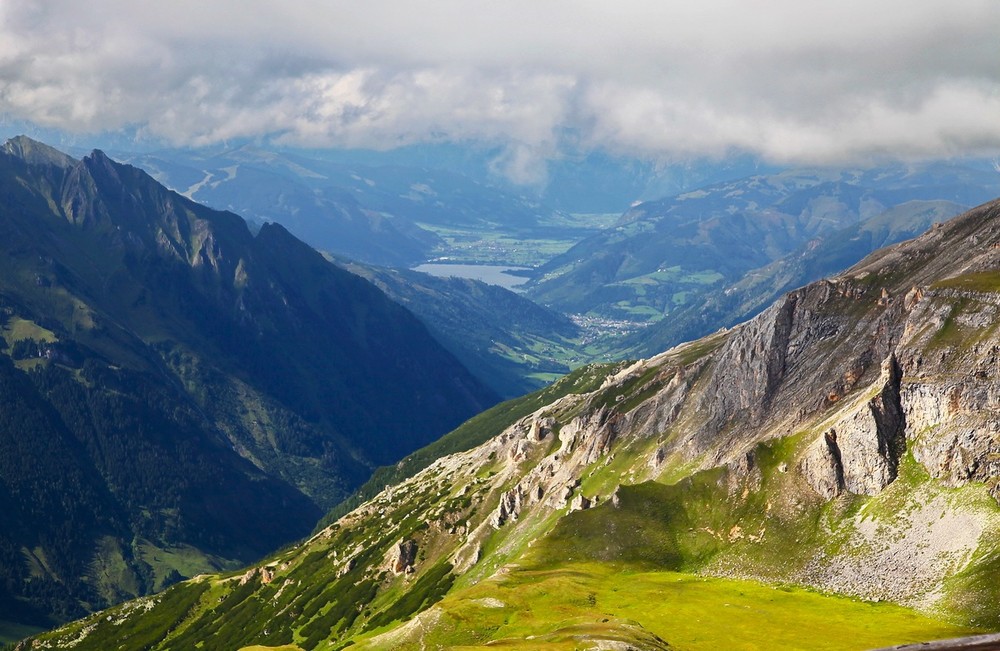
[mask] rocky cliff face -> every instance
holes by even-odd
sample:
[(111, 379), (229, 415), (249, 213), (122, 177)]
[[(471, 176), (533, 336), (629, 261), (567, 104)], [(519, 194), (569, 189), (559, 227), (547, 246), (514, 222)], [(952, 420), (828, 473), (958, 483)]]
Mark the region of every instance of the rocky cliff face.
[(908, 450), (936, 476), (953, 484), (991, 477), (997, 387), (992, 377), (998, 348), (996, 325), (1000, 271), (995, 225), (1000, 208), (995, 202), (938, 228), (926, 236), (884, 252), (839, 277), (794, 291), (752, 321), (733, 330), (712, 361), (712, 372), (697, 400), (703, 419), (676, 449), (691, 460), (708, 451), (711, 463), (728, 460), (764, 438), (796, 432), (806, 427), (822, 429), (803, 464), (810, 481), (826, 495), (842, 492), (871, 495), (883, 489), (895, 478), (900, 458)]
[(856, 494), (875, 495), (896, 478), (901, 457), (906, 449), (904, 421), (900, 399), (900, 369), (893, 354), (883, 362), (881, 374), (874, 384), (875, 397), (860, 395), (848, 409), (843, 409), (834, 424), (815, 441), (801, 462), (800, 469), (808, 483), (820, 494), (827, 498), (834, 497), (845, 491)]

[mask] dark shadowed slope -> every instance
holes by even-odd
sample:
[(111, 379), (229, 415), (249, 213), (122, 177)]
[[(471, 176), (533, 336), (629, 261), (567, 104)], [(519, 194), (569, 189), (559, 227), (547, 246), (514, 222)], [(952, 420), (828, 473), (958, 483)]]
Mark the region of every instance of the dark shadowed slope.
[(419, 320), (366, 281), (336, 267), (277, 225), (265, 226), (255, 237), (237, 215), (207, 209), (163, 188), (142, 171), (112, 161), (98, 151), (79, 161), (23, 137), (6, 142), (0, 155), (0, 414), (0, 575), (0, 619), (37, 622), (49, 616), (64, 617), (161, 587), (165, 582), (252, 559), (308, 532), (322, 511), (363, 481), (374, 466), (393, 462), (494, 402), (496, 398), (431, 337)]

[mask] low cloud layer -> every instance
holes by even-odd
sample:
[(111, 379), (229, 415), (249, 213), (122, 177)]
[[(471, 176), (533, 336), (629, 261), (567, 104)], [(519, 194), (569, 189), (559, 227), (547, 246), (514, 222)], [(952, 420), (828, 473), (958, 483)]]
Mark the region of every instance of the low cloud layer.
[(996, 0), (841, 2), (707, 0), (700, 2), (561, 0), (296, 1), (244, 0), (145, 2), (110, 0), (6, 0), (0, 4), (0, 114), (75, 133), (136, 128), (144, 137), (180, 145), (203, 145), (237, 138), (262, 137), (297, 146), (386, 148), (415, 142), (476, 140), (508, 145), (509, 156), (498, 162), (512, 178), (532, 176), (537, 161), (556, 154), (569, 137), (576, 146), (668, 159), (748, 151), (779, 162), (843, 162), (864, 159), (996, 154), (1000, 149), (1000, 6)]

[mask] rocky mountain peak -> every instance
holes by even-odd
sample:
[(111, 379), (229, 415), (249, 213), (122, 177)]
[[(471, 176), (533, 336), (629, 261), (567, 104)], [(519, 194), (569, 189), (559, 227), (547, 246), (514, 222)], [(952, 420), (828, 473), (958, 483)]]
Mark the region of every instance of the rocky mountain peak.
[(76, 164), (76, 160), (52, 147), (23, 135), (19, 135), (6, 141), (2, 147), (3, 152), (20, 159), (30, 165), (52, 165), (62, 169), (67, 169)]

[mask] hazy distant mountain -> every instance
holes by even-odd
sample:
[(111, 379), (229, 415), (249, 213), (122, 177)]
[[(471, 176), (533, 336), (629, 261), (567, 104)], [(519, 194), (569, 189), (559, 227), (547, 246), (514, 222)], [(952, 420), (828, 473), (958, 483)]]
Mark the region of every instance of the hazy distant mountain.
[(786, 292), (847, 268), (875, 250), (920, 235), (935, 223), (943, 222), (964, 210), (965, 206), (947, 201), (929, 201), (916, 200), (903, 203), (880, 214), (830, 234), (812, 239), (797, 250), (765, 266), (752, 270), (734, 283), (705, 293), (701, 300), (689, 302), (654, 324), (637, 332), (618, 344), (619, 348), (632, 356), (645, 356), (724, 327), (730, 327), (758, 313)]
[[(936, 163), (860, 170), (795, 170), (712, 185), (665, 199), (640, 203), (623, 215), (617, 225), (587, 239), (539, 268), (528, 291), (531, 298), (561, 311), (652, 323), (698, 305), (742, 279), (748, 272), (764, 268), (782, 258), (911, 201), (945, 201), (956, 207), (974, 205), (1000, 194), (1000, 175), (992, 168)], [(847, 266), (870, 250), (862, 246), (838, 259)], [(913, 228), (896, 226), (892, 232), (903, 237), (916, 232)], [(898, 224), (909, 218), (905, 210), (891, 219)], [(829, 273), (836, 270), (827, 264), (816, 273)], [(917, 209), (912, 224), (924, 224)], [(878, 238), (872, 238), (871, 247), (880, 244)]]
[(350, 166), (427, 169), (459, 174), (480, 184), (501, 189), (507, 193), (526, 197), (557, 210), (568, 213), (621, 213), (636, 201), (662, 198), (714, 183), (741, 178), (752, 174), (773, 173), (779, 169), (747, 156), (732, 156), (721, 160), (705, 159), (665, 162), (612, 154), (601, 150), (587, 151), (567, 145), (554, 158), (531, 160), (526, 170), (514, 175), (509, 168), (511, 156), (507, 149), (466, 143), (462, 144), (441, 143), (412, 145), (385, 151), (333, 150), (302, 152), (306, 156), (323, 158)]
[(112, 161), (98, 150), (79, 161), (27, 138), (8, 140), (0, 152), (0, 457), (0, 621), (39, 621), (50, 615), (63, 617), (161, 587), (170, 580), (252, 559), (308, 532), (321, 512), (366, 479), (373, 466), (391, 463), (497, 400), (413, 316), (365, 280), (335, 266), (276, 224), (264, 225), (255, 236), (237, 215), (208, 209), (164, 188), (139, 169)]
[(440, 169), (397, 165), (368, 166), (330, 161), (319, 157), (282, 153), (246, 146), (237, 149), (214, 152), (165, 151), (128, 157), (130, 162), (147, 170), (162, 183), (209, 206), (233, 211), (255, 222), (278, 222), (314, 247), (364, 262), (393, 266), (410, 266), (431, 258), (444, 243), (434, 229), (460, 228), (484, 233), (532, 228), (552, 210), (514, 194), (474, 181), (461, 174)]

